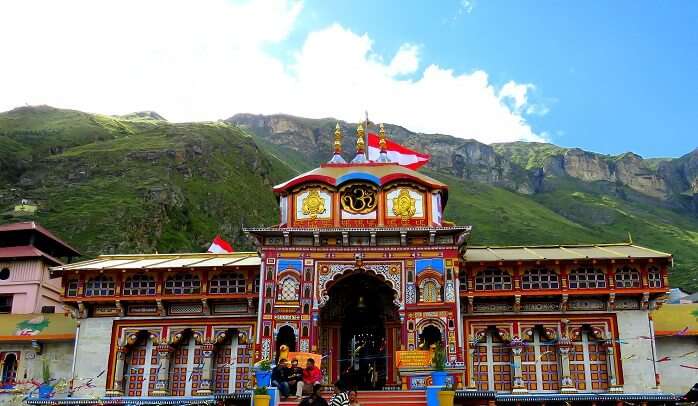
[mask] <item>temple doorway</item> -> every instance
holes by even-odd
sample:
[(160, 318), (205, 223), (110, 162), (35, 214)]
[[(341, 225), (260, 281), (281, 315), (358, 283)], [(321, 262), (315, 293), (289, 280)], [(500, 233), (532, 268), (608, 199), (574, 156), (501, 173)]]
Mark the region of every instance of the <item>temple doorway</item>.
[(329, 298), (321, 313), (321, 322), (323, 327), (332, 329), (334, 338), (329, 361), (335, 371), (332, 378), (341, 378), (354, 388), (361, 390), (371, 390), (380, 389), (386, 384), (388, 368), (392, 367), (388, 361), (392, 356), (391, 342), (388, 341), (387, 324), (392, 324), (399, 319), (397, 309), (393, 303), (394, 292), (385, 282), (375, 275), (361, 271), (355, 271), (337, 281), (328, 288)]

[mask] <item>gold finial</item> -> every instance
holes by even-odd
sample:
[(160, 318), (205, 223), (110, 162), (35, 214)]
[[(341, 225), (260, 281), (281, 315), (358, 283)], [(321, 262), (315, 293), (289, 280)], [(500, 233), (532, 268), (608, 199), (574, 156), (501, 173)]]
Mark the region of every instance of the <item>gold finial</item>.
[(364, 136), (365, 132), (363, 127), (360, 123), (357, 128), (357, 139), (356, 144), (357, 154), (363, 154), (364, 152), (365, 145)]
[(385, 131), (383, 123), (380, 124), (379, 135), (379, 144), (380, 152), (386, 152), (387, 144), (385, 135)]
[(334, 134), (334, 154), (341, 154), (341, 136), (342, 138), (341, 129), (339, 123), (337, 123), (336, 126)]

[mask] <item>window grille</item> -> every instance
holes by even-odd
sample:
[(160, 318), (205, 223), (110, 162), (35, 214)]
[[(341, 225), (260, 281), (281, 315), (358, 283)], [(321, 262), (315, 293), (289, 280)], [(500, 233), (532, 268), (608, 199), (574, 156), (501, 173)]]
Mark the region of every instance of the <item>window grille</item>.
[(534, 268), (525, 272), (522, 278), (522, 289), (559, 289), (559, 282), (558, 275), (552, 270), (544, 268)]
[(649, 287), (652, 288), (659, 288), (663, 287), (663, 278), (659, 269), (655, 267), (650, 267), (648, 271), (648, 279)]
[(78, 291), (79, 281), (76, 279), (72, 279), (67, 281), (66, 286), (66, 296), (69, 297), (74, 297), (78, 296)]
[(475, 278), (475, 290), (479, 291), (496, 290), (508, 290), (512, 289), (512, 283), (511, 276), (507, 273), (497, 268), (489, 268), (477, 274)]
[(288, 276), (281, 280), (278, 293), (277, 300), (284, 301), (295, 301), (299, 300), (299, 283), (297, 279), (291, 276)]
[(460, 291), (467, 291), (468, 289), (468, 282), (467, 273), (465, 270), (461, 270), (458, 276), (458, 280), (460, 284), (459, 287)]
[(165, 293), (168, 294), (180, 295), (185, 294), (195, 294), (200, 293), (201, 284), (198, 274), (180, 273), (167, 278), (165, 285)]
[(135, 296), (148, 295), (155, 295), (156, 291), (156, 283), (153, 277), (145, 274), (137, 274), (128, 277), (124, 283), (123, 291), (123, 295), (131, 295)]
[(228, 272), (224, 273), (219, 273), (210, 280), (209, 293), (215, 294), (242, 293), (246, 293), (246, 280), (243, 274), (236, 272)]
[(260, 285), (259, 274), (255, 274), (253, 284), (253, 292), (255, 293), (259, 293), (260, 289)]
[(606, 283), (605, 274), (600, 269), (589, 267), (584, 267), (573, 270), (569, 275), (569, 289), (581, 289), (604, 288), (606, 287)]
[(640, 274), (636, 269), (625, 266), (616, 270), (615, 277), (615, 282), (616, 288), (636, 288), (640, 287)]
[(113, 279), (104, 275), (99, 275), (98, 277), (92, 278), (87, 281), (85, 293), (86, 296), (110, 296), (114, 295), (115, 291), (115, 283)]

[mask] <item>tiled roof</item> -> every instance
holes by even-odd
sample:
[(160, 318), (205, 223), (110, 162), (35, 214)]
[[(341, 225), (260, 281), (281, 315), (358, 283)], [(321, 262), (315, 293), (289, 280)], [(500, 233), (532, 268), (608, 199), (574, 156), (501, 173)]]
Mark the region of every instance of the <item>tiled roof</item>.
[(671, 254), (658, 251), (628, 243), (614, 244), (576, 245), (542, 246), (506, 246), (502, 247), (472, 246), (467, 247), (465, 256), (466, 262), (517, 261), (560, 260), (599, 259), (653, 258), (672, 258)]
[(256, 252), (237, 252), (226, 254), (200, 253), (166, 254), (145, 254), (123, 255), (103, 255), (91, 260), (78, 262), (62, 266), (52, 267), (50, 271), (91, 270), (116, 269), (154, 269), (212, 267), (231, 266), (258, 266), (262, 263)]

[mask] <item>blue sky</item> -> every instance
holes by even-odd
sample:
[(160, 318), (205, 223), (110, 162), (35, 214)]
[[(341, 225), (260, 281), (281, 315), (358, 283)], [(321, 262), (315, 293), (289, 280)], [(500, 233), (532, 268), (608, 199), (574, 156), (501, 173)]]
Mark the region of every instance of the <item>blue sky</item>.
[(288, 41), (299, 46), (307, 33), (335, 21), (358, 33), (369, 33), (377, 53), (390, 55), (404, 42), (419, 44), (422, 60), (462, 72), (483, 69), (488, 73), (493, 84), (499, 87), (510, 80), (534, 84), (530, 98), (550, 108), (546, 115), (526, 117), (535, 130), (547, 132), (552, 142), (615, 155), (630, 150), (647, 157), (680, 156), (698, 147), (698, 1), (657, 2), (653, 1), (522, 1), (474, 0), (465, 4), (459, 1), (441, 1), (439, 7), (426, 7), (424, 1), (384, 2), (362, 1), (341, 2), (307, 1), (299, 18), (300, 24)]
[(447, 134), (486, 142), (542, 141), (609, 154), (632, 151), (646, 157), (681, 156), (698, 146), (698, 1), (565, 1), (443, 0), (439, 1), (199, 0), (10, 0), (0, 2), (0, 38), (12, 38), (3, 42), (3, 55), (13, 62), (0, 67), (0, 112), (26, 104), (43, 104), (105, 114), (119, 114), (154, 109), (171, 121), (221, 120), (238, 113), (284, 113), (307, 117), (328, 117), (357, 122), (367, 109), (373, 121), (399, 124), (414, 131)]

